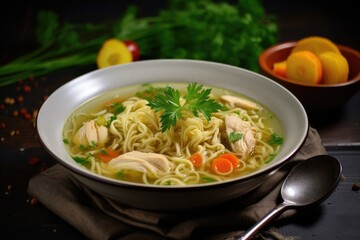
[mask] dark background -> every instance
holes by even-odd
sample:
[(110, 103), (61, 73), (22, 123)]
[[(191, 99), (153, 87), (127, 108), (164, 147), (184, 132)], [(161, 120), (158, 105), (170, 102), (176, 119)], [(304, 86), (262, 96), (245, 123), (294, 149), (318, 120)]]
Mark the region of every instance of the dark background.
[[(42, 9), (53, 10), (58, 14), (61, 20), (72, 22), (94, 22), (114, 19), (118, 19), (130, 3), (138, 6), (140, 16), (151, 16), (157, 14), (160, 9), (166, 7), (168, 1), (164, 0), (148, 1), (150, 0), (126, 0), (78, 1), (71, 1), (67, 0), (59, 1), (43, 1), (37, 0), (22, 3), (2, 2), (0, 9), (0, 25), (2, 34), (0, 40), (0, 64), (3, 64), (21, 54), (36, 48), (37, 44), (34, 34), (36, 27), (36, 15), (38, 10)], [(360, 41), (358, 8), (356, 7), (357, 1), (348, 0), (336, 1), (286, 0), (261, 0), (267, 14), (273, 15), (277, 18), (279, 29), (279, 41), (298, 40), (304, 37), (312, 35), (317, 35), (327, 37), (336, 43), (359, 49), (360, 47)], [(232, 3), (237, 1), (227, 1)]]
[[(26, 191), (28, 180), (43, 169), (54, 165), (56, 162), (39, 144), (33, 133), (33, 123), (11, 115), (11, 110), (17, 106), (7, 106), (9, 111), (0, 113), (0, 122), (6, 121), (6, 129), (0, 128), (0, 136), (6, 140), (0, 144), (0, 230), (3, 234), (2, 239), (85, 239), (78, 231), (40, 204), (32, 205)], [(286, 222), (277, 226), (283, 234), (300, 236), (304, 239), (358, 239), (360, 234), (359, 193), (351, 190), (353, 183), (360, 181), (360, 162), (359, 133), (359, 110), (360, 97), (358, 93), (344, 108), (342, 112), (332, 116), (329, 122), (317, 127), (330, 155), (337, 157), (343, 163), (345, 178), (331, 197), (318, 208), (308, 210), (290, 223)], [(36, 17), (38, 10), (54, 10), (62, 21), (77, 22), (95, 22), (114, 19), (118, 19), (130, 3), (138, 6), (140, 16), (149, 16), (157, 14), (160, 8), (167, 6), (167, 0), (136, 0), (68, 1), (41, 1), (37, 0), (23, 3), (2, 1), (0, 5), (0, 65), (38, 47), (34, 33), (36, 28)], [(293, 0), (262, 0), (266, 13), (276, 16), (279, 28), (279, 41), (298, 40), (304, 37), (315, 35), (327, 37), (336, 43), (360, 50), (358, 1), (344, 0), (332, 2), (327, 1)], [(48, 75), (49, 81), (38, 79), (41, 85), (25, 96), (26, 100), (24, 104), (30, 111), (39, 108), (45, 94), (49, 94), (64, 83), (93, 69), (86, 67), (63, 70)], [(9, 96), (17, 96), (19, 84), (0, 88), (0, 101)], [(34, 166), (29, 165), (28, 160), (34, 156), (41, 159), (41, 163)], [(10, 132), (15, 129), (19, 129), (19, 135), (10, 136)]]

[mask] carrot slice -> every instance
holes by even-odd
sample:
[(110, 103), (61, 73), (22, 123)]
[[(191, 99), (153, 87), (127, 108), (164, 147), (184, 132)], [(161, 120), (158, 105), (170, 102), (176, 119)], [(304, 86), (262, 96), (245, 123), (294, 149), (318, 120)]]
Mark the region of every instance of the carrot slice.
[(197, 168), (201, 167), (201, 166), (203, 162), (203, 158), (201, 154), (200, 153), (196, 153), (192, 155), (189, 158), (189, 159), (192, 163), (195, 168)]
[(231, 161), (225, 158), (218, 157), (213, 160), (211, 167), (212, 167), (212, 171), (217, 174), (222, 175), (229, 175), (233, 170), (233, 165)]
[(117, 39), (113, 38), (106, 41), (105, 41), (98, 53), (96, 61), (97, 61), (98, 68), (103, 68), (107, 67), (124, 63), (129, 63), (133, 61), (132, 55), (125, 43)]
[(111, 149), (108, 149), (101, 151), (95, 155), (102, 161), (102, 162), (107, 163), (113, 159), (114, 158), (118, 157), (120, 154), (119, 152)]
[(339, 49), (338, 49), (337, 45), (330, 40), (326, 38), (318, 36), (309, 36), (311, 37), (306, 37), (297, 42), (295, 47), (293, 48), (292, 53), (305, 50), (313, 52), (315, 55), (319, 55), (322, 53), (327, 52), (331, 52), (340, 53)]
[(321, 63), (323, 70), (323, 83), (328, 84), (333, 84), (342, 83), (347, 81), (349, 72), (349, 68), (348, 63), (345, 57), (340, 54), (332, 52), (326, 52), (319, 55), (319, 59)]
[(219, 158), (224, 158), (228, 159), (232, 164), (234, 169), (235, 168), (238, 168), (240, 164), (240, 161), (237, 156), (231, 153), (225, 153), (220, 155), (219, 154)]
[(286, 73), (288, 78), (295, 81), (306, 83), (311, 83), (313, 84), (320, 83), (322, 79), (322, 68), (321, 63), (317, 56), (313, 53), (309, 51), (301, 51), (290, 54), (286, 61), (287, 69)]
[(274, 63), (273, 68), (274, 73), (279, 76), (287, 78), (286, 77), (286, 60), (284, 61)]

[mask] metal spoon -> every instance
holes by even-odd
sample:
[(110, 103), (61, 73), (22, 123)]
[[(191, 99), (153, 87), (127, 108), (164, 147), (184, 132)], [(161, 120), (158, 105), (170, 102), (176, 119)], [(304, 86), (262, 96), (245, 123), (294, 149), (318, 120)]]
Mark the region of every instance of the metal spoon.
[(286, 210), (320, 203), (328, 197), (337, 186), (341, 177), (342, 167), (339, 161), (334, 157), (327, 155), (319, 155), (303, 161), (292, 170), (283, 183), (281, 190), (281, 196), (283, 201), (266, 215), (257, 223), (244, 233), (240, 240), (245, 240), (249, 239), (253, 236), (263, 227), (269, 222)]

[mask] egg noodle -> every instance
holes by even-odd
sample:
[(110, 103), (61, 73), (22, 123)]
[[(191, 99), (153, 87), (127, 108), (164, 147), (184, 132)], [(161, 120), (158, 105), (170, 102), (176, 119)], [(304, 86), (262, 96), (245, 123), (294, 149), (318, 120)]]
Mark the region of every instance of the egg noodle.
[[(75, 135), (84, 124), (92, 120), (97, 121), (102, 116), (108, 120), (112, 115), (105, 107), (95, 113), (78, 112), (69, 119), (71, 127), (65, 129), (63, 137), (69, 142), (66, 146), (68, 151), (75, 160), (87, 160), (82, 165), (93, 172), (107, 177), (146, 184), (165, 185), (189, 185), (220, 181), (248, 174), (262, 167), (276, 155), (280, 148), (281, 144), (270, 144), (269, 141), (276, 130), (269, 122), (277, 120), (269, 111), (264, 108), (246, 110), (240, 107), (235, 107), (226, 102), (222, 102), (224, 109), (212, 114), (210, 122), (201, 115), (196, 117), (190, 112), (185, 112), (180, 120), (173, 126), (165, 132), (161, 132), (161, 112), (156, 112), (148, 106), (148, 100), (137, 97), (131, 97), (121, 103), (124, 108), (107, 126), (108, 137), (106, 142), (102, 144), (97, 143), (86, 145), (77, 143), (74, 139)], [(169, 163), (169, 171), (155, 171), (153, 167), (145, 165), (141, 167), (133, 167), (132, 163), (119, 165), (101, 161), (96, 155), (105, 149), (110, 149), (122, 154), (136, 151), (144, 153), (156, 153), (165, 156)], [(243, 121), (250, 123), (254, 133), (255, 145), (251, 153), (241, 152), (233, 152), (226, 140), (226, 133), (225, 116), (238, 116)], [(211, 169), (211, 162), (222, 153), (233, 153), (239, 158), (239, 165), (231, 174), (223, 175), (214, 173)], [(196, 168), (188, 158), (195, 153), (200, 153), (204, 161), (200, 167)], [(89, 133), (85, 131), (84, 136)]]

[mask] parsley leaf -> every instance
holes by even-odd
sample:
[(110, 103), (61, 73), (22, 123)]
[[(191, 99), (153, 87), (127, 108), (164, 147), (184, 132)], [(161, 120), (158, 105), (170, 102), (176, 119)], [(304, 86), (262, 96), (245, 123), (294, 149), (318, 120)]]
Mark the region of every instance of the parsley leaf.
[(75, 162), (79, 163), (77, 164), (85, 165), (89, 163), (89, 160), (86, 158), (81, 157), (77, 156), (74, 156), (73, 158)]
[(157, 94), (153, 100), (149, 100), (148, 106), (157, 112), (160, 111), (164, 111), (160, 117), (161, 122), (162, 126), (162, 132), (164, 132), (172, 126), (175, 126), (177, 121), (178, 120), (182, 119), (183, 115), (181, 114), (185, 111), (191, 111), (195, 117), (199, 117), (199, 112), (209, 121), (211, 118), (211, 113), (216, 112), (223, 108), (220, 104), (214, 100), (209, 98), (209, 95), (212, 89), (203, 89), (203, 86), (196, 83), (192, 83), (187, 86), (187, 93), (185, 97), (185, 103), (181, 106), (180, 99), (180, 93), (178, 90), (171, 87), (166, 87), (164, 91)]
[(283, 138), (279, 136), (275, 133), (274, 132), (271, 136), (271, 137), (268, 142), (271, 145), (281, 145), (283, 142)]
[(228, 140), (231, 142), (235, 142), (241, 139), (242, 139), (243, 135), (242, 133), (235, 132), (231, 132), (228, 136)]

